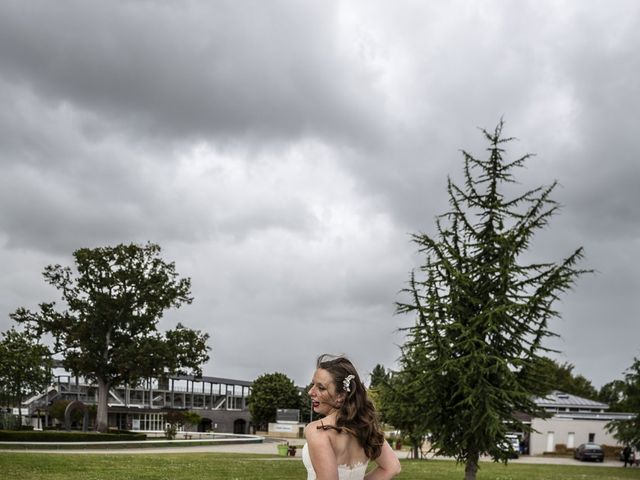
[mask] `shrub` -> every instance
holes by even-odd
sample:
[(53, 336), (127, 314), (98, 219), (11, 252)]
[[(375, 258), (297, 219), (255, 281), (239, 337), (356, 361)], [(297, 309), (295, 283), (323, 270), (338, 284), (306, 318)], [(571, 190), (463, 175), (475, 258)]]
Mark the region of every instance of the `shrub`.
[(147, 439), (145, 434), (127, 432), (122, 434), (104, 433), (75, 432), (53, 431), (49, 430), (45, 431), (18, 431), (0, 430), (0, 441), (25, 442), (98, 442), (121, 441), (142, 441)]
[(9, 413), (0, 412), (0, 429), (13, 430), (20, 430), (19, 416)]

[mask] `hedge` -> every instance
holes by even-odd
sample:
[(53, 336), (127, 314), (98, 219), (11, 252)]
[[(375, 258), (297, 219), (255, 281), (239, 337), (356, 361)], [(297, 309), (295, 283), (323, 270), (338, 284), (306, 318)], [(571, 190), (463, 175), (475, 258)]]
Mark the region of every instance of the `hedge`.
[(19, 442), (98, 442), (121, 441), (139, 441), (146, 440), (146, 434), (128, 432), (124, 433), (67, 432), (63, 431), (26, 431), (0, 430), (0, 441)]

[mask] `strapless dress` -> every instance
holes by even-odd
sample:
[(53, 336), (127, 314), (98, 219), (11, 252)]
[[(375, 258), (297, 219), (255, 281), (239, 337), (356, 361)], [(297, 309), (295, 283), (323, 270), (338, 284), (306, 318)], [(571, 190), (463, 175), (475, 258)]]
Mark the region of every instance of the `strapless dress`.
[[(367, 462), (352, 465), (338, 465), (339, 480), (363, 480), (367, 470)], [(302, 457), (303, 463), (307, 470), (307, 480), (316, 480), (316, 474), (313, 468), (309, 454), (307, 445), (305, 444), (302, 450)]]

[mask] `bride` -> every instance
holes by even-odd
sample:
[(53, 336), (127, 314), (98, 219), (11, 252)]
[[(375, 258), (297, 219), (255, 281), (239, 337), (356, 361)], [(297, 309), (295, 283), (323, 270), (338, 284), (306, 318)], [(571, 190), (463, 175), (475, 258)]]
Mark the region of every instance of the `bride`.
[[(325, 415), (322, 419), (309, 423), (305, 429), (306, 444), (302, 452), (303, 461), (308, 473), (307, 480), (376, 480), (391, 479), (400, 472), (400, 464), (394, 452), (385, 440), (377, 421), (375, 409), (366, 392), (352, 363), (346, 357), (322, 355), (318, 360), (309, 393), (315, 413)], [(378, 466), (366, 474), (368, 462), (371, 458)]]

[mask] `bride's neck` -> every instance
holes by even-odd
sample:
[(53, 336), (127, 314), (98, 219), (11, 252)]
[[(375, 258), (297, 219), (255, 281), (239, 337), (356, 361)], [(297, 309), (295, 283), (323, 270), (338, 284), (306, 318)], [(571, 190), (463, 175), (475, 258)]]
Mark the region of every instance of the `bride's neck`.
[(336, 423), (338, 410), (334, 409), (328, 413), (323, 419), (326, 423), (330, 423), (334, 424)]

